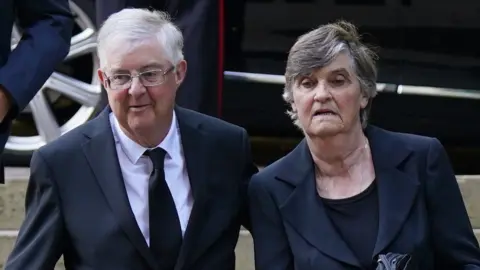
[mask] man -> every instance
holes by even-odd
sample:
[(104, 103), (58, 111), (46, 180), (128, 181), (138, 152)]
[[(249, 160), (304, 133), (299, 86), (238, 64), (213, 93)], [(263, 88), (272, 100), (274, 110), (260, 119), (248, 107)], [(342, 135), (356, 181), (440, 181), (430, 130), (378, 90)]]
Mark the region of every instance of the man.
[(223, 93), (223, 71), (228, 68), (242, 68), (241, 63), (243, 59), (240, 48), (242, 35), (245, 0), (226, 1), (222, 0), (96, 0), (96, 8), (97, 24), (100, 25), (111, 14), (127, 7), (144, 8), (151, 8), (164, 11), (170, 14), (183, 33), (185, 41), (184, 53), (189, 65), (189, 75), (181, 85), (176, 98), (177, 104), (183, 107), (214, 116), (221, 116)]
[[(2, 153), (10, 133), (11, 121), (25, 108), (53, 71), (55, 66), (63, 60), (69, 51), (71, 34), (73, 27), (73, 20), (69, 9), (68, 0), (0, 0), (0, 153)], [(12, 52), (11, 47), (11, 41), (12, 29), (16, 18), (24, 33), (21, 40)], [(0, 163), (0, 183), (4, 183), (3, 167)]]
[(109, 105), (98, 117), (35, 152), (31, 164), (31, 174), (26, 199), (26, 218), (20, 229), (17, 242), (6, 263), (6, 270), (51, 269), (63, 253), (67, 269), (129, 269), (194, 270), (235, 269), (234, 249), (237, 243), (241, 222), (248, 227), (245, 199), (246, 187), (250, 178), (257, 170), (252, 161), (247, 134), (244, 129), (211, 117), (176, 106), (175, 95), (186, 74), (187, 66), (182, 54), (183, 40), (182, 34), (165, 13), (140, 9), (125, 9), (111, 16), (98, 33), (98, 53), (101, 67), (98, 74), (107, 92)]

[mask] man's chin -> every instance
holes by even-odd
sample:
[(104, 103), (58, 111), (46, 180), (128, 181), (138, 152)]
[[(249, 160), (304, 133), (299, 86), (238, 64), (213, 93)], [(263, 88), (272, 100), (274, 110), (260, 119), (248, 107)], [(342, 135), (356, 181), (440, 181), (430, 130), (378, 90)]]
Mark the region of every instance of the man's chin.
[(147, 114), (148, 115), (130, 115), (128, 120), (128, 124), (131, 130), (146, 130), (154, 128), (155, 124), (154, 117)]

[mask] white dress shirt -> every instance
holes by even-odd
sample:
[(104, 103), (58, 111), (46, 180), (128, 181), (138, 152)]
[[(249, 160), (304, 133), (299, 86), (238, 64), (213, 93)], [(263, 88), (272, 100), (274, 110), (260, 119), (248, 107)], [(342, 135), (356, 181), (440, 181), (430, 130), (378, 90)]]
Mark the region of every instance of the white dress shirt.
[[(148, 148), (143, 147), (129, 138), (121, 129), (118, 121), (112, 112), (110, 115), (110, 121), (116, 144), (116, 149), (121, 170), (128, 197), (129, 203), (138, 225), (148, 245), (150, 235), (149, 230), (149, 217), (148, 188), (149, 178), (153, 169), (153, 165), (149, 157), (143, 155)], [(180, 220), (182, 235), (184, 235), (188, 222), (193, 204), (193, 198), (189, 180), (179, 131), (175, 113), (174, 113), (171, 126), (166, 137), (158, 146), (164, 149), (166, 153), (164, 164), (165, 178), (168, 186), (173, 197), (177, 212)]]

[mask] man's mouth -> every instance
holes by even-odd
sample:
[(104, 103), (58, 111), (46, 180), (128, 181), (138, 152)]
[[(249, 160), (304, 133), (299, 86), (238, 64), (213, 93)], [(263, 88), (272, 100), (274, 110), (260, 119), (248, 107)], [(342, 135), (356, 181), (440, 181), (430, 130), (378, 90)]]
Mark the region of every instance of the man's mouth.
[(148, 104), (144, 104), (142, 105), (133, 105), (129, 106), (129, 109), (135, 111), (142, 110), (148, 107), (150, 105)]

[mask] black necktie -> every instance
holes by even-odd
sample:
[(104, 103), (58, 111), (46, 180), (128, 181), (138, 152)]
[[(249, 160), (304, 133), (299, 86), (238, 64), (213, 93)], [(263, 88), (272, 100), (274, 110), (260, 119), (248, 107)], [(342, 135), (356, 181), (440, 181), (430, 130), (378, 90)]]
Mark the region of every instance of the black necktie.
[(167, 184), (165, 180), (164, 167), (164, 160), (166, 152), (161, 148), (154, 148), (156, 149), (146, 151), (145, 155), (149, 156), (153, 163), (154, 169), (149, 180), (149, 214), (150, 248), (159, 265), (161, 270), (173, 270), (179, 253), (182, 242), (182, 236), (180, 224), (174, 201)]

